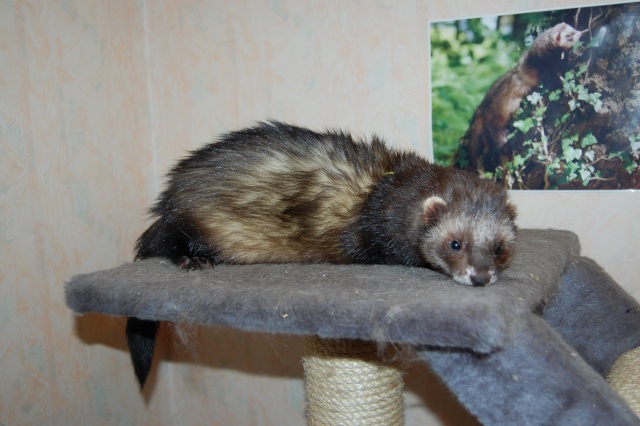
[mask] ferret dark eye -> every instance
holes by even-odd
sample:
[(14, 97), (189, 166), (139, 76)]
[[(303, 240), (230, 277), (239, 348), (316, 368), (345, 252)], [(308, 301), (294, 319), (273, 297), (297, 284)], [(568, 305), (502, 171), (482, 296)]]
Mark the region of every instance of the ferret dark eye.
[(450, 247), (452, 250), (457, 252), (458, 251), (461, 249), (461, 245), (459, 241), (453, 240), (454, 241), (450, 241)]
[(500, 256), (502, 253), (502, 249), (501, 245), (499, 245), (495, 248), (494, 252), (494, 256)]

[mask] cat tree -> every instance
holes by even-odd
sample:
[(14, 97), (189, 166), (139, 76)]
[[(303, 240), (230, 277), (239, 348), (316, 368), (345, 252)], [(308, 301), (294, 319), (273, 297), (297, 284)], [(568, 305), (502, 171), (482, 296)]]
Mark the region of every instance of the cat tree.
[(92, 312), (154, 320), (228, 326), (251, 331), (309, 336), (304, 360), (308, 418), (309, 424), (403, 424), (402, 373), (387, 361), (384, 349), (397, 344), (410, 345), (456, 395), (462, 404), (485, 425), (538, 424), (582, 425), (587, 424), (628, 425), (640, 423), (639, 391), (640, 305), (620, 288), (594, 261), (580, 256), (578, 238), (570, 232), (547, 230), (520, 230), (513, 262), (495, 284), (480, 289), (456, 284), (449, 278), (428, 269), (377, 265), (278, 264), (222, 265), (207, 271), (181, 271), (164, 259), (149, 259), (73, 278), (65, 287), (67, 304), (76, 313)]

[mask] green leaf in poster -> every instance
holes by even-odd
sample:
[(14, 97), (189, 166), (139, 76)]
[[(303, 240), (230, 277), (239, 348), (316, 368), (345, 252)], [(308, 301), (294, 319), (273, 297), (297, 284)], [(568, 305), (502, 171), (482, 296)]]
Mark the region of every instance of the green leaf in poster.
[(525, 134), (534, 126), (533, 119), (529, 117), (524, 120), (518, 120), (513, 123), (513, 126)]
[(581, 141), (581, 145), (583, 148), (592, 145), (597, 144), (597, 140), (595, 136), (591, 133), (587, 133), (582, 139)]

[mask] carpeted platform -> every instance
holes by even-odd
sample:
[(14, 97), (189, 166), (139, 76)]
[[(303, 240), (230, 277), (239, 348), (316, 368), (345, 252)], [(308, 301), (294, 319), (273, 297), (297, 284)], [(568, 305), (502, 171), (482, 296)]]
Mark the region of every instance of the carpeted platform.
[(218, 325), (269, 333), (287, 333), (410, 344), (456, 394), (462, 403), (485, 424), (639, 424), (639, 420), (602, 378), (620, 354), (640, 344), (640, 310), (637, 302), (623, 291), (594, 261), (579, 257), (579, 239), (571, 232), (550, 230), (521, 230), (518, 236), (517, 253), (511, 265), (494, 284), (483, 288), (465, 287), (436, 272), (421, 268), (373, 265), (285, 264), (217, 265), (214, 270), (182, 271), (166, 260), (152, 259), (123, 265), (113, 269), (74, 277), (65, 287), (67, 304), (76, 313), (94, 312), (145, 319)]

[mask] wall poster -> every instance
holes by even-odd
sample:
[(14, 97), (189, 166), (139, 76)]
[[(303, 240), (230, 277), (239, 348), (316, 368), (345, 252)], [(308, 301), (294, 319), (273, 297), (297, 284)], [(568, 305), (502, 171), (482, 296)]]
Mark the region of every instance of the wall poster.
[(431, 23), (431, 67), (434, 158), (437, 163), (470, 170), (513, 189), (640, 189), (640, 3), (620, 4)]

